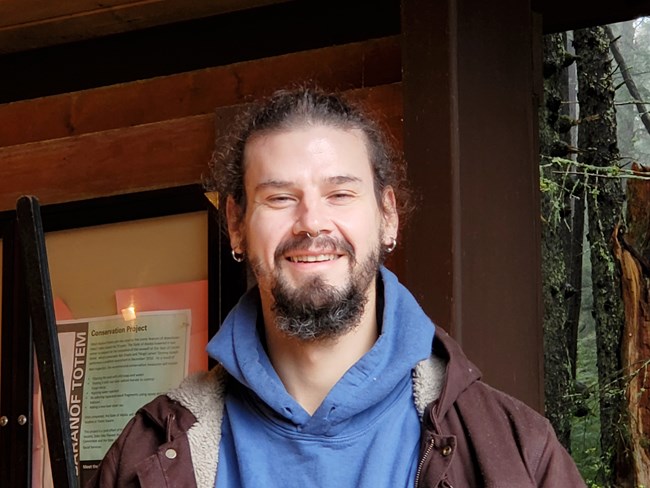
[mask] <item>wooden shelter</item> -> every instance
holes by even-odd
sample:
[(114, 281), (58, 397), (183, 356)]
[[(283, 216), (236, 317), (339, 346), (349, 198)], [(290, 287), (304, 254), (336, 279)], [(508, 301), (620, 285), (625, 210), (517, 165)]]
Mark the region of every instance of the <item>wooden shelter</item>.
[[(408, 164), (408, 175), (419, 199), (392, 266), (435, 322), (456, 337), (490, 383), (543, 410), (543, 375), (537, 115), (541, 94), (541, 37), (544, 33), (619, 21), (650, 14), (650, 0), (622, 0), (614, 5), (559, 1), (383, 0), (365, 1), (199, 0), (75, 2), (9, 1), (0, 7), (0, 211), (11, 211), (19, 194), (36, 194), (44, 206), (200, 183), (214, 144), (214, 133), (226, 129), (237, 105), (286, 85), (311, 80), (327, 88), (349, 91), (375, 111), (403, 148)], [(15, 327), (5, 313), (1, 328)]]

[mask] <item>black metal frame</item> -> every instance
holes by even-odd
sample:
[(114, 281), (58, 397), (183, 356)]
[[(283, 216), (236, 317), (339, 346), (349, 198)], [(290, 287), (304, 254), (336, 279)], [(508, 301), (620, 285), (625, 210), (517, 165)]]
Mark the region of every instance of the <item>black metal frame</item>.
[[(32, 416), (33, 382), (33, 352), (31, 328), (25, 291), (24, 277), (19, 273), (21, 258), (21, 250), (17, 240), (15, 217), (2, 223), (3, 258), (2, 269), (2, 351), (0, 366), (0, 449), (0, 471), (3, 477), (3, 485), (11, 487), (27, 487), (31, 478), (33, 425)], [(25, 418), (26, 422), (19, 424), (19, 418)]]
[(36, 354), (44, 408), (52, 475), (55, 486), (63, 488), (72, 488), (78, 485), (75, 472), (72, 443), (63, 377), (61, 358), (57, 335), (51, 284), (39, 203), (35, 197), (25, 196), (18, 200), (16, 209), (18, 238), (22, 256), (20, 274), (24, 277), (29, 319), (34, 349)]

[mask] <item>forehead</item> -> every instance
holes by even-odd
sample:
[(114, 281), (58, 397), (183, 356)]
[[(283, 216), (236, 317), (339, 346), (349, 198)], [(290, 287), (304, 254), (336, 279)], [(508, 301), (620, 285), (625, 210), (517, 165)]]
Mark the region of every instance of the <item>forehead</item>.
[(269, 178), (273, 179), (330, 178), (334, 176), (349, 175), (360, 179), (372, 181), (372, 170), (368, 154), (365, 136), (359, 129), (345, 129), (323, 125), (311, 125), (292, 129), (255, 135), (247, 142), (244, 153), (244, 161), (245, 181)]

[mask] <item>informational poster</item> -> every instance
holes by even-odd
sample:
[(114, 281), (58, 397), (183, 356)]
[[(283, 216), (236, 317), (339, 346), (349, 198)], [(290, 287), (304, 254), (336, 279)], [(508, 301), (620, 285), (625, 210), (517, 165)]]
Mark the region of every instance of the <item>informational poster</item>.
[(141, 312), (132, 320), (125, 320), (123, 315), (79, 320), (67, 320), (58, 323), (59, 337), (65, 386), (69, 405), (70, 423), (75, 461), (82, 486), (92, 474), (110, 446), (129, 420), (139, 408), (156, 396), (176, 387), (186, 375), (188, 366), (191, 310), (173, 310), (169, 311)]
[(208, 280), (196, 280), (198, 281), (185, 282), (115, 290), (115, 297), (117, 312), (122, 312), (126, 309), (132, 308), (136, 314), (145, 311), (153, 311), (183, 309), (190, 309), (192, 316), (192, 324), (190, 336), (190, 353), (188, 373), (208, 370), (208, 358), (205, 349), (208, 339)]
[[(194, 281), (114, 290), (116, 310), (120, 315), (86, 319), (76, 319), (64, 300), (56, 296), (54, 302), (59, 334), (59, 341), (66, 387), (74, 452), (82, 486), (90, 477), (107, 450), (137, 409), (158, 395), (176, 387), (184, 377), (193, 372), (207, 369), (207, 356), (204, 348), (208, 338), (207, 301), (207, 280)], [(33, 466), (32, 488), (53, 488), (40, 390), (37, 375), (33, 404), (39, 406), (34, 419)], [(145, 324), (148, 330), (137, 330)]]

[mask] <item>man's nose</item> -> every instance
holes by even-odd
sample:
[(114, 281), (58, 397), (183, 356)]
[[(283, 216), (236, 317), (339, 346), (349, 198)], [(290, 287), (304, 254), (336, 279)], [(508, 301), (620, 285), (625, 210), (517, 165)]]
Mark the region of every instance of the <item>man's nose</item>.
[(294, 235), (306, 234), (312, 238), (322, 233), (330, 233), (332, 225), (327, 204), (321, 199), (314, 196), (309, 198), (303, 198), (297, 208), (296, 220), (294, 224), (293, 231)]

